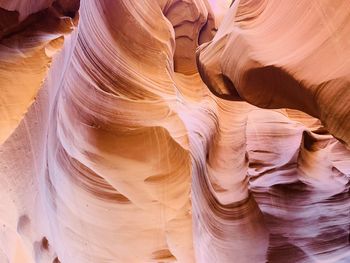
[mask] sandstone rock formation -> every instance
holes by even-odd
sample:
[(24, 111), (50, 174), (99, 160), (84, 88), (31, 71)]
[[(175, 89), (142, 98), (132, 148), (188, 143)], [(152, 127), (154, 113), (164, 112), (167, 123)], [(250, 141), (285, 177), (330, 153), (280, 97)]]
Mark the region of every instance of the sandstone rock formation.
[(91, 0), (73, 1), (29, 1), (0, 1), (1, 13), (0, 74), (1, 78), (0, 145), (0, 262), (84, 263), (121, 262), (209, 262), (346, 262), (350, 260), (349, 239), (350, 219), (349, 186), (350, 166), (347, 74), (350, 69), (347, 58), (350, 48), (346, 33), (350, 28), (346, 18), (350, 13), (347, 1), (318, 1), (236, 0), (229, 9), (231, 1), (197, 0)]
[(349, 54), (350, 50), (348, 34), (350, 29), (349, 10), (350, 4), (346, 1), (337, 1), (325, 0), (310, 3), (304, 0), (284, 2), (271, 0), (261, 0), (255, 1), (243, 0), (235, 1), (219, 31), (212, 42), (202, 47), (198, 55), (199, 66), (202, 77), (208, 86), (215, 94), (230, 99), (235, 100), (239, 97), (257, 106), (265, 108), (291, 108), (300, 110), (320, 119), (328, 130), (336, 137), (350, 145), (350, 110), (348, 106), (350, 95), (348, 86), (350, 67)]

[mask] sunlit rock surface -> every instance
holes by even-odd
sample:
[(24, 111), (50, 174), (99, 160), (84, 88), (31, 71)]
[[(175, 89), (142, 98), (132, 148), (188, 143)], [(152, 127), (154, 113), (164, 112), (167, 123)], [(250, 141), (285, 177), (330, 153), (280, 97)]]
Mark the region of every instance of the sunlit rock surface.
[(349, 186), (350, 164), (349, 102), (347, 80), (350, 69), (347, 58), (350, 48), (348, 39), (350, 7), (347, 1), (236, 1), (231, 6), (231, 1), (197, 0), (84, 0), (78, 1), (1, 1), (0, 82), (0, 263), (22, 263), (183, 262), (216, 263), (235, 262), (350, 262), (349, 238), (350, 220)]

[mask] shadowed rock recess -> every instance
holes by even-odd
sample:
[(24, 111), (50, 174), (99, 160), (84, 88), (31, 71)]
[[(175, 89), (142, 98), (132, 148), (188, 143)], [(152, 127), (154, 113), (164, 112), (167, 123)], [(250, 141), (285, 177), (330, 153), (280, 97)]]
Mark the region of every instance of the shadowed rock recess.
[(192, 263), (349, 263), (350, 257), (350, 2), (346, 0), (235, 0), (69, 0), (0, 0), (0, 263), (158, 263), (169, 262)]

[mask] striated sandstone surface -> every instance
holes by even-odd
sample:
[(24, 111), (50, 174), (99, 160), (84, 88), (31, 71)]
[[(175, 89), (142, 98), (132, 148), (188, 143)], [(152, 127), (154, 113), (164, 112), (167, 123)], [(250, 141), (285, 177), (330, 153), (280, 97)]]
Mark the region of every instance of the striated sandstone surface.
[(320, 119), (328, 130), (336, 137), (350, 145), (350, 123), (349, 104), (350, 94), (349, 90), (350, 54), (349, 36), (350, 26), (350, 3), (346, 1), (333, 1), (329, 0), (313, 1), (242, 0), (234, 2), (217, 34), (212, 42), (202, 46), (197, 58), (201, 75), (208, 86), (216, 95), (232, 100), (243, 99), (254, 105), (264, 108), (291, 108), (300, 110)]
[(346, 61), (349, 50), (346, 31), (350, 29), (346, 18), (350, 11), (347, 1), (316, 1), (238, 0), (229, 8), (231, 1), (197, 0), (82, 0), (80, 4), (76, 1), (0, 1), (4, 18), (0, 18), (0, 110), (0, 263), (22, 263), (183, 262), (216, 263), (235, 262), (350, 262), (349, 238), (350, 220), (349, 185), (350, 167), (347, 72), (350, 68)]

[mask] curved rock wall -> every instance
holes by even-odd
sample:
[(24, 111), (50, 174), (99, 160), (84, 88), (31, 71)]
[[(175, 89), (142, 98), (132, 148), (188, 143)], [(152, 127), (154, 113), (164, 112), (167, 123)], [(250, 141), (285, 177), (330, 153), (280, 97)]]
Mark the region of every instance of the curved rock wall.
[(348, 147), (346, 91), (339, 93), (348, 68), (345, 60), (332, 51), (341, 47), (346, 55), (346, 1), (338, 1), (343, 11), (334, 8), (334, 1), (309, 2), (265, 1), (235, 1), (228, 11), (229, 1), (183, 0), (84, 0), (79, 3), (71, 1), (55, 1), (38, 15), (36, 11), (45, 8), (28, 0), (3, 6), (8, 11), (16, 10), (24, 17), (34, 12), (35, 22), (20, 19), (3, 25), (4, 36), (1, 40), (0, 72), (3, 76), (1, 90), (4, 125), (0, 126), (0, 174), (3, 182), (0, 186), (0, 262), (64, 262), (209, 262), (349, 262), (349, 197), (350, 153)]

